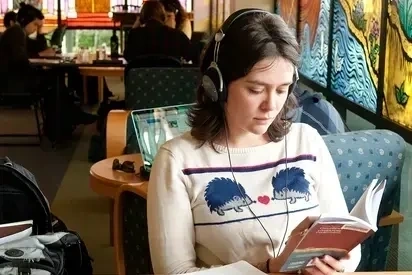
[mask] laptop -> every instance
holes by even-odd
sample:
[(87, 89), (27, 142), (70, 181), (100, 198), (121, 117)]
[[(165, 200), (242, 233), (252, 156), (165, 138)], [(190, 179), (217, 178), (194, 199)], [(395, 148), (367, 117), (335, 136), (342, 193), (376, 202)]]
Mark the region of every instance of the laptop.
[(63, 26), (58, 26), (54, 31), (52, 35), (50, 40), (50, 44), (53, 48), (53, 46), (60, 48), (62, 47), (62, 44), (65, 33), (66, 33), (67, 25), (61, 25)]
[(143, 167), (141, 167), (140, 172), (143, 177), (149, 177), (152, 165), (159, 148), (167, 141), (184, 133), (191, 129), (187, 123), (187, 114), (189, 110), (194, 104), (184, 104), (182, 105), (178, 105), (154, 108), (135, 110), (131, 112), (133, 124), (143, 163)]

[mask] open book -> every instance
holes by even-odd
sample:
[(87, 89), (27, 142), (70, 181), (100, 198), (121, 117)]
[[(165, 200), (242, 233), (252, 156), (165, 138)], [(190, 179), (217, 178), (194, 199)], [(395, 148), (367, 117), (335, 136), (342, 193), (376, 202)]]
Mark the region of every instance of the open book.
[[(365, 191), (348, 216), (339, 216), (327, 214), (322, 215), (306, 230), (300, 234), (295, 234), (289, 238), (288, 242), (296, 243), (294, 250), (287, 256), (284, 264), (282, 265), (281, 272), (297, 271), (311, 265), (311, 260), (316, 257), (321, 257), (325, 255), (329, 255), (337, 259), (344, 258), (353, 249), (364, 241), (378, 229), (377, 222), (377, 218), (379, 209), (386, 184), (386, 180), (379, 181), (376, 178)], [(291, 241), (292, 238), (301, 238), (297, 241)]]
[(199, 271), (198, 272), (188, 273), (185, 275), (217, 275), (221, 274), (227, 275), (225, 274), (236, 275), (261, 275), (266, 274), (261, 271), (245, 261), (239, 261), (234, 263), (218, 267), (214, 267), (212, 268)]
[(16, 222), (4, 224), (0, 224), (0, 245), (4, 244), (5, 243), (15, 241), (31, 235), (32, 231), (33, 224), (33, 220), (25, 220), (27, 221)]

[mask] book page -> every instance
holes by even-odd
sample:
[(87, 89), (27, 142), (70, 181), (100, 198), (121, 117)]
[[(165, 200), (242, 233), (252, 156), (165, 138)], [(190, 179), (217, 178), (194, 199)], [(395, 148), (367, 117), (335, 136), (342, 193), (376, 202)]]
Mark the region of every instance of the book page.
[(386, 184), (386, 179), (378, 183), (378, 179), (374, 179), (367, 189), (365, 191), (352, 210), (350, 214), (355, 217), (359, 218), (369, 224), (374, 231), (377, 231), (377, 217), (382, 198), (383, 194)]
[(218, 267), (211, 268), (209, 269), (191, 273), (186, 273), (186, 275), (220, 275), (218, 274), (226, 275), (230, 274), (231, 275), (261, 275), (266, 274), (245, 261), (240, 261), (235, 263)]
[(384, 180), (378, 185), (374, 188), (374, 192), (373, 193), (371, 207), (370, 212), (368, 209), (368, 218), (371, 224), (378, 226), (378, 222), (377, 218), (383, 195), (384, 191), (386, 187), (386, 180)]

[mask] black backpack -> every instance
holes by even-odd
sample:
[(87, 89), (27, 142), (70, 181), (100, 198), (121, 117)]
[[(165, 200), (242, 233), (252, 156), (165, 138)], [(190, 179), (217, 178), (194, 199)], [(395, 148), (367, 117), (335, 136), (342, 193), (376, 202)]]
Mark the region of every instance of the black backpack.
[(77, 244), (57, 248), (62, 251), (63, 255), (60, 263), (55, 265), (64, 267), (63, 271), (52, 272), (57, 275), (93, 275), (92, 261), (84, 243), (76, 232), (68, 230), (64, 222), (59, 219), (51, 213), (49, 203), (47, 199), (41, 191), (33, 174), (23, 167), (18, 164), (11, 161), (8, 157), (0, 158), (0, 225), (30, 220), (33, 220), (32, 232), (32, 236), (50, 235), (59, 232), (67, 232), (71, 236), (70, 240)]

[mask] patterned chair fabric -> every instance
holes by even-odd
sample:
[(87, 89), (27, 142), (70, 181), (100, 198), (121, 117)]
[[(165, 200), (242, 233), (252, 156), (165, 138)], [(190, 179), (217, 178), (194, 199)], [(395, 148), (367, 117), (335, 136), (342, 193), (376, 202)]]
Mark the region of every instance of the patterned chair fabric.
[[(128, 72), (125, 78), (125, 102), (127, 110), (134, 110), (158, 107), (194, 103), (200, 79), (200, 71), (198, 67), (163, 68), (159, 67), (155, 68), (131, 68)], [(139, 149), (134, 131), (132, 119), (129, 116), (127, 124), (127, 145), (125, 153), (137, 153)]]
[(131, 110), (150, 108), (164, 106), (190, 103), (194, 102), (197, 88), (200, 80), (200, 70), (196, 67), (183, 67), (179, 68), (133, 68), (128, 71), (127, 80), (125, 84), (125, 97), (126, 109)]
[[(371, 130), (329, 135), (323, 137), (329, 149), (340, 177), (342, 190), (346, 200), (349, 210), (351, 210), (370, 183), (374, 178), (387, 179), (387, 185), (383, 197), (378, 220), (382, 217), (390, 214), (399, 201), (400, 195), (400, 179), (405, 153), (405, 142), (398, 134), (385, 130)], [(150, 264), (150, 254), (147, 237), (146, 200), (133, 193), (123, 195), (124, 204), (123, 213), (124, 220), (123, 235), (126, 274), (147, 274), (152, 272)], [(385, 269), (387, 254), (393, 226), (380, 227), (377, 233), (372, 236), (362, 244), (362, 259), (357, 271), (381, 271)]]
[(123, 227), (123, 245), (124, 255), (125, 273), (126, 275), (147, 274), (153, 274), (148, 239), (148, 234), (146, 210), (146, 199), (143, 198), (132, 192), (123, 192), (120, 198), (122, 200), (121, 207), (122, 205)]
[[(378, 216), (378, 220), (382, 217), (390, 214), (399, 205), (401, 172), (404, 160), (405, 150), (405, 142), (400, 136), (390, 131), (384, 130), (372, 130), (370, 131), (362, 131), (331, 135), (324, 136), (324, 139), (330, 151), (339, 175), (342, 189), (345, 197), (348, 208), (351, 210), (370, 183), (374, 178), (387, 179), (387, 185), (383, 196), (381, 205)], [(378, 232), (363, 243), (362, 248), (362, 259), (358, 269), (360, 271), (381, 271), (385, 269), (386, 261), (392, 230), (392, 226), (388, 226), (379, 228)]]

